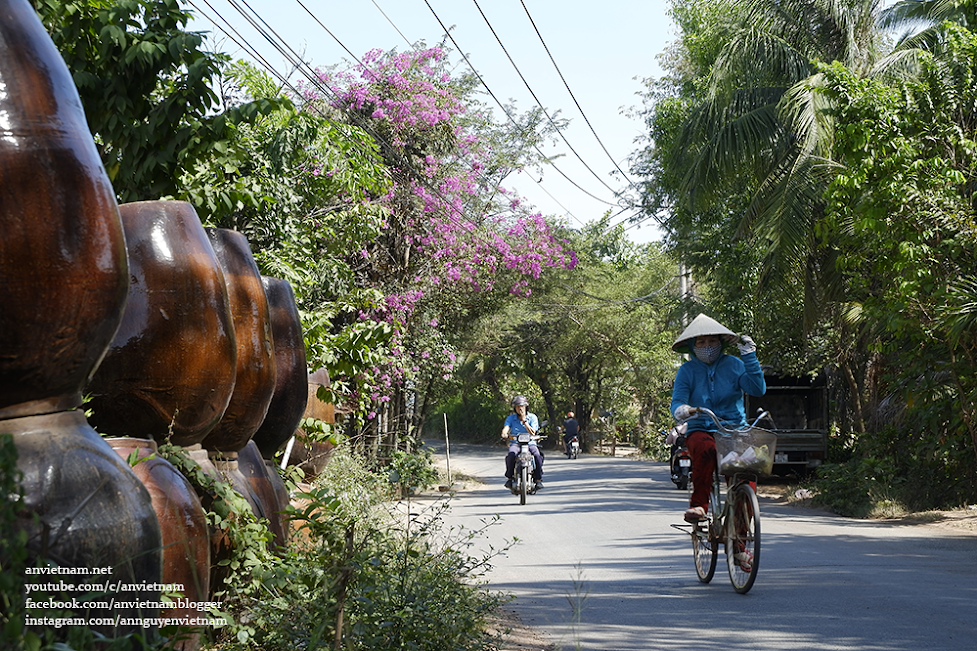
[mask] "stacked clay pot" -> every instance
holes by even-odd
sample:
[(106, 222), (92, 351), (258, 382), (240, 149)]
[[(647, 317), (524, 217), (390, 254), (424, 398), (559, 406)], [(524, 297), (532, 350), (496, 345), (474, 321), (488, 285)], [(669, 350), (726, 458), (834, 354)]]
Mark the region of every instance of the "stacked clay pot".
[[(260, 275), (246, 238), (240, 233), (229, 229), (207, 228), (207, 233), (224, 276), (237, 346), (236, 380), (231, 398), (222, 418), (202, 442), (212, 467), (222, 479), (248, 500), (256, 517), (265, 518), (277, 509), (277, 504), (263, 502), (241, 470), (238, 455), (264, 420), (275, 389), (276, 375), (273, 339), (269, 310)], [(223, 582), (222, 569), (215, 567), (211, 578), (219, 588)]]
[(293, 291), (289, 283), (280, 279), (262, 276), (262, 282), (269, 305), (276, 365), (276, 386), (266, 417), (248, 445), (240, 452), (239, 461), (243, 472), (255, 486), (269, 484), (277, 500), (269, 519), (279, 548), (285, 547), (287, 527), (282, 524), (280, 513), (289, 503), (288, 491), (275, 465), (274, 455), (293, 434), (305, 411), (307, 404), (307, 370), (305, 348), (300, 318)]
[[(102, 579), (137, 585), (160, 583), (161, 576), (161, 536), (149, 494), (129, 468), (92, 428), (79, 409), (82, 391), (104, 355), (120, 323), (128, 288), (125, 242), (113, 191), (94, 145), (71, 75), (27, 0), (0, 0), (0, 205), (0, 433), (14, 435), (26, 509), (18, 517), (18, 525), (27, 532), (30, 554), (64, 567), (112, 568)], [(114, 609), (110, 612), (76, 610), (75, 617), (157, 617), (156, 609)], [(159, 592), (151, 587), (126, 592), (127, 599), (159, 601)], [(138, 629), (134, 626), (96, 628), (109, 635)]]
[[(131, 280), (127, 305), (118, 331), (100, 368), (89, 385), (91, 421), (100, 432), (126, 444), (128, 451), (154, 449), (158, 441), (195, 448), (218, 423), (231, 398), (236, 374), (236, 344), (225, 282), (210, 241), (193, 207), (185, 202), (153, 201), (122, 204), (119, 211), (125, 232)], [(216, 541), (211, 545), (209, 531), (200, 539), (199, 522), (207, 520), (199, 498), (185, 500), (177, 507), (161, 500), (160, 493), (175, 500), (185, 492), (186, 479), (162, 458), (150, 477), (137, 468), (137, 474), (154, 497), (153, 504), (161, 524), (165, 549), (163, 583), (184, 583), (189, 574), (201, 579), (184, 594), (188, 601), (209, 601), (210, 556), (224, 548)], [(188, 650), (199, 638), (193, 634), (182, 643)], [(173, 517), (173, 508), (180, 508), (187, 516), (182, 519)], [(193, 554), (182, 554), (186, 541), (195, 548)], [(165, 463), (173, 472), (157, 469)]]
[[(264, 512), (249, 483), (238, 467), (237, 453), (226, 453), (225, 457), (218, 453), (214, 454), (197, 444), (186, 449), (187, 453), (203, 473), (231, 488), (244, 498), (255, 518), (264, 518)], [(218, 526), (211, 526), (210, 531), (210, 546), (211, 564), (209, 581), (210, 585), (210, 599), (215, 599), (215, 593), (225, 590), (227, 579), (230, 575), (230, 567), (221, 562), (231, 558), (233, 551), (233, 544), (225, 530)], [(213, 510), (216, 494), (208, 492), (199, 492), (202, 505), (207, 512)]]
[[(236, 454), (239, 471), (248, 482), (250, 489), (269, 524), (269, 530), (273, 535), (272, 548), (281, 550), (286, 547), (287, 541), (281, 513), (287, 506), (287, 492), (276, 468), (267, 466), (254, 441), (250, 442)], [(282, 501), (283, 490), (286, 497), (286, 501)]]
[(226, 410), (234, 388), (237, 364), (235, 332), (223, 274), (209, 239), (193, 207), (186, 202), (154, 201), (123, 204), (119, 207), (128, 251), (131, 285), (123, 320), (104, 360), (89, 386), (92, 424), (105, 436), (149, 438), (186, 447), (199, 443), (214, 429)]
[(203, 439), (203, 447), (214, 453), (237, 452), (247, 444), (264, 419), (275, 390), (276, 374), (273, 338), (268, 304), (259, 273), (247, 240), (241, 233), (229, 229), (207, 228), (207, 232), (224, 276), (237, 346), (236, 380), (230, 401), (222, 417), (213, 430)]
[[(328, 442), (311, 441), (304, 430), (297, 428), (294, 432), (295, 438), (289, 456), (288, 465), (300, 467), (306, 478), (311, 481), (324, 469), (332, 453), (333, 445)], [(331, 424), (335, 423), (335, 412), (334, 405), (319, 398), (317, 394), (320, 387), (330, 387), (330, 381), (326, 369), (320, 369), (307, 376), (307, 403), (303, 418), (313, 418)]]
[(266, 416), (252, 438), (264, 459), (271, 460), (279, 449), (292, 435), (302, 418), (307, 406), (307, 361), (300, 317), (291, 285), (285, 280), (262, 276), (262, 284), (268, 302), (273, 340), (276, 374), (276, 383)]
[[(164, 615), (170, 618), (186, 618), (207, 616), (191, 604), (208, 601), (210, 593), (210, 533), (204, 511), (193, 486), (172, 464), (157, 455), (157, 442), (151, 439), (129, 438), (110, 438), (106, 440), (119, 456), (127, 461), (148, 491), (161, 528), (163, 551), (163, 583), (182, 585), (182, 600), (186, 605), (167, 609)], [(181, 640), (174, 646), (181, 651), (191, 651), (200, 647), (202, 630), (181, 631)]]

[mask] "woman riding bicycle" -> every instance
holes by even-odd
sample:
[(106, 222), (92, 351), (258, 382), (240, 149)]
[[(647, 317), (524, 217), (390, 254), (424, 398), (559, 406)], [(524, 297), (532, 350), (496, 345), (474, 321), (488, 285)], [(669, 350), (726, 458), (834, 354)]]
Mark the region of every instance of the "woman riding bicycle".
[[(766, 385), (756, 354), (756, 345), (748, 335), (738, 336), (713, 319), (701, 314), (694, 319), (673, 344), (673, 351), (690, 354), (690, 358), (677, 371), (673, 389), (670, 409), (676, 420), (689, 422), (686, 443), (692, 462), (692, 491), (689, 508), (685, 513), (685, 521), (695, 522), (704, 517), (708, 508), (712, 480), (717, 462), (716, 444), (713, 436), (717, 426), (706, 416), (695, 417), (694, 407), (705, 407), (711, 410), (721, 419), (731, 425), (746, 425), (743, 392), (753, 396), (765, 395)], [(741, 357), (723, 354), (723, 345), (736, 343)]]

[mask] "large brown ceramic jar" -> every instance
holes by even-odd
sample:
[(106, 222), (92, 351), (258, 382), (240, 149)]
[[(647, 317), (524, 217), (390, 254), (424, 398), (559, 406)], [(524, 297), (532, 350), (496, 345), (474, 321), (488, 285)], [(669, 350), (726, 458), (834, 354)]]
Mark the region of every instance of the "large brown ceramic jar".
[[(254, 516), (259, 519), (265, 517), (264, 510), (247, 479), (239, 469), (236, 452), (223, 453), (206, 450), (198, 444), (187, 448), (187, 453), (203, 472), (224, 485), (232, 488), (244, 498)], [(212, 526), (210, 530), (211, 560), (210, 588), (212, 598), (215, 593), (226, 589), (226, 580), (230, 575), (229, 566), (221, 563), (232, 557), (232, 541), (221, 527)], [(213, 510), (216, 495), (209, 492), (199, 492), (204, 510)]]
[(264, 419), (275, 389), (276, 375), (273, 338), (268, 306), (257, 267), (246, 238), (242, 234), (232, 230), (207, 228), (207, 232), (224, 275), (234, 327), (237, 346), (236, 378), (233, 394), (221, 420), (204, 440), (203, 445), (208, 451), (225, 452), (237, 452), (249, 441)]
[[(94, 145), (72, 77), (28, 0), (0, 0), (0, 433), (12, 433), (23, 478), (25, 510), (18, 514), (18, 526), (28, 534), (31, 555), (68, 568), (112, 568), (101, 579), (150, 586), (160, 581), (161, 543), (159, 526), (146, 489), (86, 421), (82, 411), (67, 411), (81, 404), (82, 391), (116, 333), (125, 304), (128, 284), (124, 235), (112, 189)], [(77, 612), (77, 616), (153, 617), (157, 611), (117, 608), (112, 612)], [(129, 590), (130, 600), (159, 600), (159, 589)], [(103, 626), (96, 629), (108, 635), (140, 628)]]
[(110, 436), (152, 438), (161, 443), (169, 436), (174, 444), (185, 446), (200, 443), (221, 419), (234, 389), (237, 351), (234, 330), (224, 278), (208, 236), (192, 206), (186, 202), (154, 201), (124, 204), (119, 206), (127, 244), (131, 282), (127, 306), (116, 337), (87, 390), (93, 396), (88, 406), (94, 411), (89, 421), (102, 433)]
[[(185, 604), (175, 608), (167, 608), (163, 616), (170, 618), (193, 618), (207, 616), (194, 605), (209, 600), (210, 554), (210, 534), (205, 514), (193, 486), (172, 464), (157, 455), (157, 445), (154, 440), (135, 438), (109, 438), (108, 442), (118, 455), (129, 463), (136, 475), (148, 491), (161, 529), (163, 552), (162, 583), (181, 585), (182, 600)], [(201, 639), (200, 630), (180, 631), (183, 638), (175, 647), (184, 651), (190, 651), (199, 647)]]
[(283, 482), (275, 469), (267, 467), (254, 441), (249, 441), (247, 445), (239, 451), (237, 456), (238, 468), (243, 476), (248, 480), (255, 498), (260, 504), (265, 517), (268, 521), (269, 530), (274, 535), (273, 548), (284, 549), (286, 545), (285, 531), (283, 525), (282, 512), (287, 504), (282, 502), (279, 484), (284, 488)]
[(80, 392), (102, 357), (120, 322), (128, 285), (124, 236), (113, 191), (94, 145), (71, 75), (27, 0), (1, 0), (0, 5), (0, 419), (58, 411), (80, 405)]
[[(199, 444), (186, 448), (186, 452), (203, 472), (214, 479), (232, 488), (242, 496), (249, 505), (252, 512), (257, 518), (264, 517), (264, 512), (245, 477), (239, 472), (236, 452), (223, 453), (205, 450)], [(212, 505), (214, 495), (202, 495), (201, 499), (205, 509), (209, 509)]]
[[(334, 447), (330, 442), (311, 441), (304, 430), (300, 428), (294, 431), (295, 438), (288, 461), (288, 466), (298, 466), (309, 481), (322, 472), (331, 456)], [(319, 398), (317, 394), (320, 387), (330, 387), (329, 376), (325, 369), (320, 369), (308, 375), (307, 380), (307, 405), (303, 417), (317, 419), (332, 425), (335, 421), (335, 410), (334, 405)]]
[(307, 405), (307, 378), (306, 355), (300, 317), (291, 286), (286, 280), (262, 276), (262, 283), (269, 306), (275, 355), (276, 383), (274, 393), (264, 420), (252, 438), (264, 459), (273, 459), (275, 453), (292, 435), (301, 420)]
[[(140, 585), (141, 589), (126, 591), (126, 601), (148, 600), (159, 602), (160, 590), (143, 583), (159, 584), (162, 576), (162, 541), (160, 527), (147, 489), (112, 449), (86, 422), (83, 412), (76, 410), (0, 421), (0, 432), (12, 434), (18, 452), (18, 467), (23, 474), (25, 511), (18, 513), (18, 525), (29, 535), (28, 546), (35, 556), (65, 568), (110, 569), (107, 574), (97, 574), (100, 580)], [(75, 611), (73, 616), (89, 618), (121, 616), (125, 618), (154, 617), (157, 609), (126, 608)], [(69, 582), (80, 577), (73, 575), (58, 575)], [(99, 627), (100, 632), (115, 633), (111, 627)], [(140, 628), (128, 626), (117, 632), (124, 632)], [(90, 576), (80, 576), (82, 581), (95, 580)], [(113, 595), (102, 592), (106, 601)]]

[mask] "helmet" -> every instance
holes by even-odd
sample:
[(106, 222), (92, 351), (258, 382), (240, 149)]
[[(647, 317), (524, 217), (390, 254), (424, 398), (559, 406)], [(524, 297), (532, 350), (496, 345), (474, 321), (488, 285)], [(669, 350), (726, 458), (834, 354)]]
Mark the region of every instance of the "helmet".
[(574, 412), (571, 411), (567, 413), (567, 417), (569, 418), (573, 418), (575, 417)]
[(529, 404), (528, 399), (524, 396), (518, 395), (512, 398), (511, 405), (513, 407), (520, 406), (528, 406)]
[(675, 352), (684, 353), (691, 353), (691, 345), (697, 337), (713, 335), (720, 336), (725, 343), (732, 343), (738, 336), (715, 320), (701, 313), (688, 325), (675, 341), (672, 347)]

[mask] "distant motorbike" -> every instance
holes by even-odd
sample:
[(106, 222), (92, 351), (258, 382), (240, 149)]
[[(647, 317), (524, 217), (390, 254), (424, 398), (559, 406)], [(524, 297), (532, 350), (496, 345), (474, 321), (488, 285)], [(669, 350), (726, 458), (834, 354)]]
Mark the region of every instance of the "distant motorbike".
[(692, 475), (691, 458), (685, 443), (685, 437), (680, 435), (677, 439), (676, 446), (671, 458), (671, 479), (679, 490), (687, 490)]
[(574, 435), (566, 444), (566, 450), (565, 452), (568, 459), (576, 459), (578, 455), (580, 446), (578, 436)]
[(687, 490), (692, 474), (692, 464), (690, 455), (687, 448), (685, 439), (686, 425), (682, 423), (671, 430), (666, 440), (671, 446), (670, 467), (670, 478), (679, 490)]

